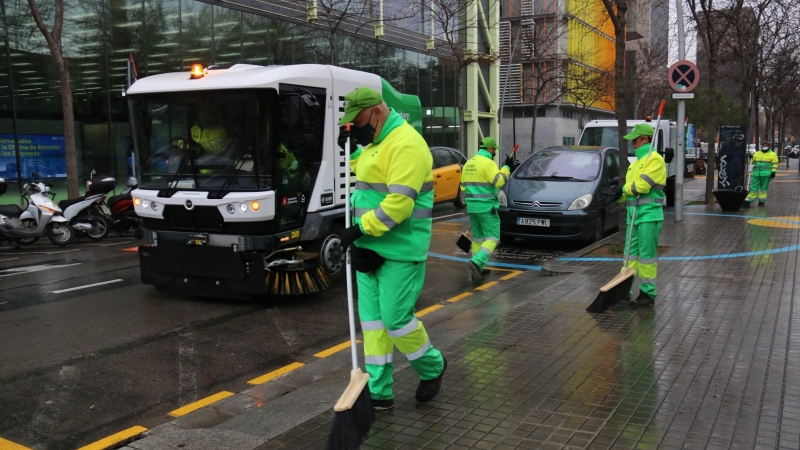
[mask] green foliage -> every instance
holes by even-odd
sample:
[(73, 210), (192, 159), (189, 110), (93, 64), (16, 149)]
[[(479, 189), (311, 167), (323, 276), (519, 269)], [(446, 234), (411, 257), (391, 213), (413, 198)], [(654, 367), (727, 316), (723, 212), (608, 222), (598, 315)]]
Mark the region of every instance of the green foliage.
[[(695, 94), (695, 99), (686, 100), (686, 115), (689, 119), (690, 123), (694, 124), (697, 131), (697, 136), (705, 142), (717, 135), (715, 130), (710, 133), (708, 129), (709, 119), (708, 107), (709, 95), (708, 89), (704, 88), (697, 88), (693, 91)], [(745, 114), (744, 108), (736, 104), (735, 99), (726, 96), (719, 90), (717, 90), (717, 124), (722, 125), (746, 125), (741, 121)], [(677, 108), (678, 100), (671, 99), (671, 94), (667, 99), (665, 110), (665, 116), (673, 120), (677, 118)]]

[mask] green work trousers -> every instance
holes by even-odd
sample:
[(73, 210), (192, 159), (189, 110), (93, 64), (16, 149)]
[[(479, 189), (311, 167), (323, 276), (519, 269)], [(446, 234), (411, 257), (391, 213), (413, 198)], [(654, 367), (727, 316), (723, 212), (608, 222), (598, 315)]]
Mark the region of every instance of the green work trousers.
[(403, 353), (422, 380), (430, 380), (439, 376), (443, 369), (443, 358), (440, 352), (432, 346), (424, 326), (415, 315), (415, 304), (423, 288), (426, 262), (408, 262), (387, 260), (376, 272), (369, 274), (357, 272), (359, 318), (364, 338), (364, 349), (366, 369), (370, 376), (369, 385), (371, 395), (374, 400), (385, 400), (392, 399), (393, 346)]
[[(639, 290), (655, 300), (657, 294), (656, 289), (657, 267), (657, 254), (659, 237), (663, 221), (647, 222), (634, 225), (630, 243), (629, 267), (635, 270), (636, 274), (639, 278)], [(631, 230), (626, 230), (626, 238), (627, 240), (627, 233)], [(628, 227), (632, 226), (629, 222)], [(626, 248), (628, 244), (626, 240)]]
[(758, 193), (758, 198), (759, 202), (766, 202), (767, 196), (767, 191), (772, 177), (768, 176), (753, 176), (751, 180), (750, 189), (747, 197), (747, 201), (751, 202), (755, 199)]
[(477, 265), (482, 271), (489, 260), (499, 241), (500, 233), (500, 220), (497, 212), (486, 212), (484, 213), (470, 213), (469, 217), (472, 229), (473, 241), (471, 248), (472, 256), (471, 261)]

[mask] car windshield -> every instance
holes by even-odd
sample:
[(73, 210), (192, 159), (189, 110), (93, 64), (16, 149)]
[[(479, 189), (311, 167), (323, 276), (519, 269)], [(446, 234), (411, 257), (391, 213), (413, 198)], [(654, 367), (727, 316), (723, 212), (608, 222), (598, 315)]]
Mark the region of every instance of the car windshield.
[[(610, 127), (603, 126), (601, 127), (589, 127), (585, 128), (578, 145), (585, 146), (596, 146), (613, 147), (615, 148), (619, 146), (619, 137), (616, 126)], [(634, 156), (634, 152), (630, 140), (627, 143), (628, 156)], [(632, 127), (628, 127), (628, 133), (632, 132)]]
[(241, 91), (206, 91), (132, 95), (128, 97), (130, 106), (134, 137), (141, 174), (141, 187), (153, 189), (208, 190), (245, 191), (270, 188), (270, 172), (267, 167), (259, 167), (259, 156), (255, 150), (257, 137), (255, 130), (256, 95), (251, 92)]
[(514, 178), (521, 179), (547, 179), (571, 181), (588, 181), (595, 180), (599, 174), (601, 161), (600, 154), (595, 152), (549, 150), (545, 149), (535, 153), (522, 164), (514, 173)]

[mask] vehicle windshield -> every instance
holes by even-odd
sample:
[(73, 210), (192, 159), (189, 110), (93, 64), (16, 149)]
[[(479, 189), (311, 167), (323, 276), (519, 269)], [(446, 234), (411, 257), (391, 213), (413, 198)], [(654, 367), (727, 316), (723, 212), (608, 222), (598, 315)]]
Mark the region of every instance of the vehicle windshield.
[[(581, 139), (578, 145), (585, 146), (595, 146), (612, 147), (617, 148), (619, 145), (619, 137), (616, 126), (610, 127), (588, 127), (584, 129)], [(627, 146), (628, 156), (634, 156), (634, 152), (632, 146), (631, 141), (627, 141)], [(628, 127), (627, 132), (629, 133), (632, 131), (632, 127)]]
[(580, 151), (569, 151), (549, 150), (545, 149), (534, 153), (514, 173), (514, 179), (547, 179), (569, 181), (588, 181), (595, 180), (599, 175), (601, 159), (599, 153)]
[(141, 172), (140, 187), (146, 189), (209, 190), (240, 191), (263, 190), (272, 188), (269, 158), (261, 158), (258, 149), (269, 148), (269, 142), (258, 142), (259, 136), (256, 132), (258, 95), (252, 91), (240, 90), (204, 91), (145, 94), (128, 96), (132, 122), (134, 142), (137, 150), (137, 164)]

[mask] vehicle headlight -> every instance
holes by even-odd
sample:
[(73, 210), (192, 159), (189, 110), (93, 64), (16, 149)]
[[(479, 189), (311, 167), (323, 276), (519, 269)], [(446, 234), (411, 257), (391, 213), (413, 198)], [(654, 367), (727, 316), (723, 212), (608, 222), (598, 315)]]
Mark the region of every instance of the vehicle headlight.
[(244, 213), (245, 212), (247, 212), (248, 208), (248, 207), (247, 203), (241, 203), (240, 206), (240, 211)]
[(253, 201), (250, 203), (250, 207), (253, 211), (257, 211), (259, 210), (261, 205), (260, 204), (258, 201)]
[(584, 209), (590, 205), (592, 201), (592, 194), (585, 194), (575, 199), (569, 206), (567, 210), (579, 210)]
[(235, 206), (231, 204), (228, 204), (226, 208), (228, 213), (230, 214), (234, 214), (235, 212)]
[(150, 206), (153, 211), (157, 211), (158, 206), (156, 202), (152, 202)]
[(142, 200), (141, 205), (144, 209), (147, 209), (148, 207), (148, 201), (146, 200)]
[(498, 194), (498, 197), (500, 206), (507, 207), (507, 197), (504, 191), (502, 190), (500, 190)]
[(133, 201), (135, 206), (137, 206), (137, 207), (141, 205), (141, 199), (137, 197), (134, 197)]

